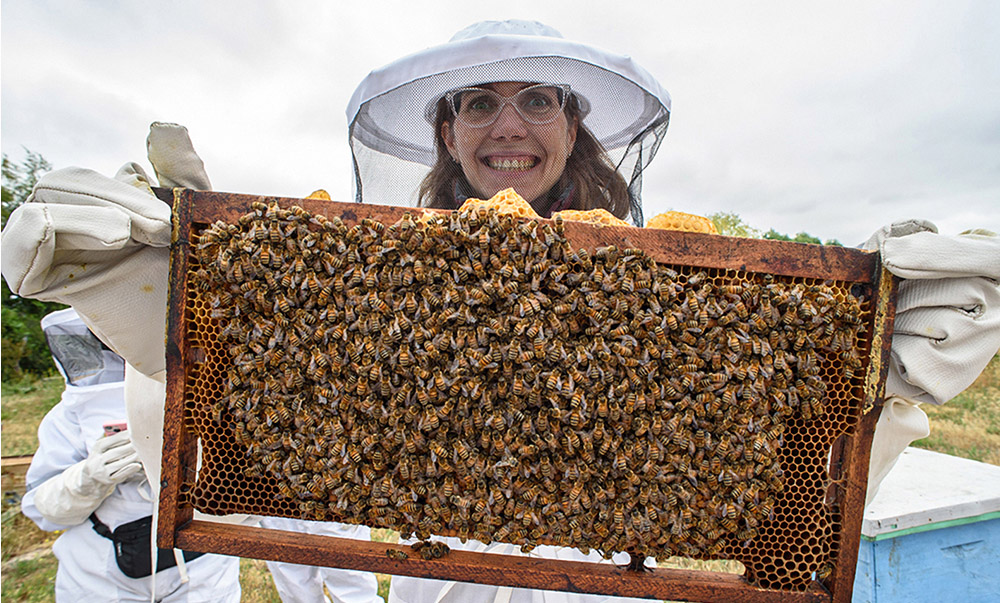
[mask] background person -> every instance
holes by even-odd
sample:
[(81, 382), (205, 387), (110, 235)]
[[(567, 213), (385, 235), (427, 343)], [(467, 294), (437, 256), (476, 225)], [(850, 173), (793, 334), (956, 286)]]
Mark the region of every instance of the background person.
[[(56, 365), (67, 383), (59, 403), (45, 415), (39, 427), (39, 445), (26, 475), (27, 491), (22, 500), (22, 511), (44, 531), (64, 530), (52, 548), (58, 563), (55, 586), (56, 601), (146, 601), (207, 602), (240, 600), (239, 559), (225, 556), (184, 554), (183, 568), (178, 567), (172, 550), (160, 550), (156, 577), (151, 577), (151, 516), (154, 504), (141, 465), (127, 430), (105, 436), (104, 424), (122, 424), (125, 414), (123, 390), (124, 361), (95, 338), (71, 308), (47, 315), (41, 322)], [(134, 534), (127, 544), (121, 544), (118, 556), (110, 532)]]
[[(286, 603), (303, 603), (325, 601), (336, 603), (380, 603), (384, 600), (377, 595), (378, 583), (374, 573), (272, 561), (266, 561), (281, 600)], [(266, 528), (362, 540), (371, 540), (371, 530), (368, 526), (349, 525), (333, 522), (321, 522), (279, 517), (260, 517), (260, 526)]]

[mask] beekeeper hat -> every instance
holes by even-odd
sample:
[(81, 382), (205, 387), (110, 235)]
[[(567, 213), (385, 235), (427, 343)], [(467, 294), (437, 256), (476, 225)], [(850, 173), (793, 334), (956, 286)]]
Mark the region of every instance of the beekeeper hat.
[[(452, 89), (500, 81), (515, 81), (569, 84), (581, 107), (584, 124), (609, 153), (637, 201), (640, 172), (652, 158), (667, 127), (670, 110), (670, 96), (651, 75), (627, 56), (564, 39), (557, 30), (535, 21), (480, 21), (458, 32), (448, 43), (422, 50), (369, 73), (355, 90), (347, 109), (351, 145), (355, 163), (356, 200), (384, 204), (415, 204), (417, 184), (436, 159), (433, 122), (436, 102)], [(396, 181), (412, 177), (413, 186), (404, 192)], [(389, 158), (403, 161), (394, 164)]]

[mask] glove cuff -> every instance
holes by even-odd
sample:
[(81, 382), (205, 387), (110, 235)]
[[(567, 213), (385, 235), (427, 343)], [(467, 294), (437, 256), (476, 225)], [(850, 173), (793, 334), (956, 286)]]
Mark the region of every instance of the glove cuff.
[(81, 461), (39, 485), (35, 490), (34, 504), (40, 514), (47, 520), (55, 524), (69, 526), (80, 524), (112, 494), (116, 486), (99, 483), (85, 476), (84, 466), (87, 461)]

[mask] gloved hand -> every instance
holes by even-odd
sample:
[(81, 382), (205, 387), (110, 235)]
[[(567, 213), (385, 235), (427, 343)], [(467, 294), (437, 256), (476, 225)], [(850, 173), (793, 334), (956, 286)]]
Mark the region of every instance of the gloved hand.
[[(129, 162), (112, 179), (82, 168), (69, 168), (51, 172), (40, 179), (28, 201), (13, 212), (2, 234), (0, 268), (12, 291), (22, 296), (72, 305), (95, 335), (133, 366), (149, 376), (165, 368), (164, 347), (172, 208), (152, 195), (150, 179), (139, 165)], [(211, 185), (184, 127), (171, 124), (153, 123), (147, 141), (148, 156), (162, 185), (209, 189)]]
[(863, 247), (880, 251), (883, 263), (889, 271), (903, 279), (899, 285), (889, 370), (883, 407), (873, 438), (867, 488), (866, 505), (876, 494), (881, 481), (894, 465), (899, 455), (911, 442), (929, 435), (929, 422), (919, 403), (943, 404), (973, 383), (1000, 346), (1000, 239), (990, 232), (981, 231), (955, 236), (939, 235), (935, 224), (921, 220), (910, 220), (886, 226), (874, 234)]
[(34, 501), (36, 507), (45, 519), (57, 524), (70, 526), (82, 523), (114, 490), (117, 484), (125, 481), (140, 471), (142, 466), (127, 430), (101, 438), (94, 445), (88, 457), (38, 486)]
[(886, 397), (898, 395), (912, 402), (945, 403), (970, 385), (1000, 348), (1000, 237), (985, 231), (954, 236), (940, 235), (932, 223), (919, 220), (893, 223), (875, 233), (864, 246), (869, 249), (879, 249), (887, 270), (904, 279), (899, 287)]

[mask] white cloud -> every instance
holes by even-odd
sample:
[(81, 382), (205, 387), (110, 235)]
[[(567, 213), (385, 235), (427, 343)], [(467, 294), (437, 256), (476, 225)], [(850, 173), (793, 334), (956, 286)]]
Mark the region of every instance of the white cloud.
[(623, 3), (509, 2), (500, 10), (467, 3), (442, 8), (439, 3), (395, 0), (359, 3), (195, 1), (168, 2), (4, 2), (2, 28), (2, 149), (16, 158), (24, 145), (60, 166), (77, 164), (112, 173), (125, 160), (143, 160), (147, 123), (158, 119), (186, 124), (219, 190), (300, 196), (320, 186), (345, 200), (351, 192), (344, 109), (354, 88), (369, 71), (406, 54), (443, 42), (463, 27), (479, 19), (532, 18), (551, 24), (567, 36), (631, 55), (661, 81), (674, 98), (674, 113), (667, 138), (643, 181), (647, 215), (669, 208), (702, 213), (734, 211), (754, 226), (856, 243), (886, 221), (913, 216), (932, 218), (947, 233), (978, 225), (1000, 230), (1000, 58), (1000, 7), (987, 1), (870, 3), (728, 2), (705, 4), (653, 1)]

